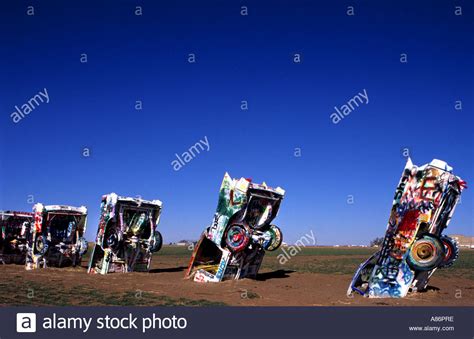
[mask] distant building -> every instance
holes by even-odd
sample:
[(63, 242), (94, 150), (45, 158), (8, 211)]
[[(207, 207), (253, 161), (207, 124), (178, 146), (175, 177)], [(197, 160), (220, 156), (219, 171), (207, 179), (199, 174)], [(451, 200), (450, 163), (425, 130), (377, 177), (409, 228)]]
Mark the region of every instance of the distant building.
[(472, 236), (467, 236), (455, 234), (449, 236), (454, 239), (459, 243), (460, 247), (465, 248), (474, 248), (474, 237)]
[(188, 246), (194, 244), (195, 242), (188, 240), (181, 240), (175, 243), (173, 243), (173, 245), (178, 246)]

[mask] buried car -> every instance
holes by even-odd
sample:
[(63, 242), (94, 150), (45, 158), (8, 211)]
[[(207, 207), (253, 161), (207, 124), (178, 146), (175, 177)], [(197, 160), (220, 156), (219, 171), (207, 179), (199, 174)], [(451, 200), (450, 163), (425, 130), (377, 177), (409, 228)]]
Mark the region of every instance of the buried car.
[(449, 223), (462, 191), (466, 187), (466, 183), (452, 173), (452, 169), (446, 162), (436, 159), (421, 167), (414, 166), (409, 158), (396, 191), (385, 236), (380, 250), (359, 266), (348, 290), (348, 295), (355, 291), (365, 296), (374, 297), (404, 297), (410, 291), (420, 291), (426, 289), (429, 279), (438, 268), (445, 268), (451, 266), (457, 258), (459, 253), (459, 247), (455, 240), (443, 234)]
[(30, 231), (30, 226), (33, 220), (33, 213), (29, 212), (9, 211), (0, 211), (0, 263), (14, 263), (24, 265), (27, 251), (27, 241)]
[(98, 273), (103, 274), (115, 272), (149, 271), (151, 263), (152, 255), (160, 250), (163, 242), (161, 234), (156, 229), (159, 222), (162, 209), (162, 202), (158, 200), (149, 201), (137, 198), (125, 197), (112, 193), (103, 196), (101, 203), (101, 212), (97, 235), (96, 242), (90, 261), (88, 269), (88, 273)]
[(266, 251), (273, 251), (280, 247), (282, 240), (282, 233), (279, 228), (271, 223), (277, 215), (285, 191), (279, 187), (275, 189), (268, 187), (265, 183), (261, 184), (252, 183), (250, 179), (232, 179), (226, 172), (220, 189), (217, 209), (212, 224), (202, 234), (200, 239), (194, 249), (186, 274), (187, 279), (193, 277), (196, 282), (216, 282), (227, 279), (255, 278), (259, 269)]
[(83, 256), (87, 250), (87, 242), (84, 237), (87, 220), (87, 209), (85, 206), (77, 207), (62, 205), (44, 205), (40, 203), (34, 205), (33, 209), (34, 215), (34, 221), (31, 225), (30, 235), (27, 243), (28, 247), (26, 259), (26, 269), (28, 270), (51, 266), (59, 267), (80, 265)]

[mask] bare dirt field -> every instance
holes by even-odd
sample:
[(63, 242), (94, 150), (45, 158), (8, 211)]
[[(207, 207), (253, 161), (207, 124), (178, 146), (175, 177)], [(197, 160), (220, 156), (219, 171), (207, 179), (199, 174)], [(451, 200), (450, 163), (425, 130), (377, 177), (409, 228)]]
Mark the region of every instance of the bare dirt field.
[(98, 305), (173, 305), (196, 306), (219, 305), (248, 306), (375, 306), (386, 305), (409, 306), (474, 306), (474, 250), (462, 250), (460, 258), (452, 268), (437, 271), (430, 281), (428, 292), (414, 293), (403, 299), (369, 299), (357, 295), (352, 298), (346, 297), (346, 291), (356, 267), (374, 250), (369, 248), (306, 248), (282, 266), (277, 259), (280, 250), (269, 254), (265, 258), (258, 280), (227, 281), (215, 284), (201, 284), (183, 279), (191, 252), (184, 247), (175, 247), (167, 246), (153, 258), (151, 273), (110, 274), (106, 276), (86, 274), (87, 258), (83, 261), (83, 267), (69, 268), (51, 268), (33, 271), (25, 271), (23, 266), (13, 265), (0, 265), (0, 305), (79, 305), (83, 306)]

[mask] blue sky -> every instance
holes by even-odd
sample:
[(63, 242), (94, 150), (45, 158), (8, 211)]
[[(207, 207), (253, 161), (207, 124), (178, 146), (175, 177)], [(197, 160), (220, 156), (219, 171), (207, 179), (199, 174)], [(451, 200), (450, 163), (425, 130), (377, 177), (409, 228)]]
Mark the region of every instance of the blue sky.
[[(164, 209), (160, 226), (166, 242), (197, 238), (204, 227), (210, 223), (216, 206), (219, 186), (225, 172), (282, 187), (288, 192), (275, 222), (282, 228), (286, 241), (293, 242), (312, 229), (320, 244), (365, 244), (384, 233), (394, 192), (405, 162), (400, 150), (410, 148), (414, 163), (421, 165), (437, 158), (447, 161), (468, 184), (474, 182), (473, 121), (474, 66), (473, 5), (459, 0), (464, 15), (454, 16), (454, 3), (443, 1), (397, 2), (353, 1), (355, 16), (346, 16), (347, 2), (338, 0), (316, 5), (310, 1), (284, 1), (262, 2), (214, 1), (161, 3), (141, 1), (143, 16), (134, 16), (135, 1), (104, 2), (99, 5), (91, 1), (71, 4), (32, 1), (3, 4), (0, 19), (1, 70), (0, 93), (1, 128), (0, 209), (30, 210), (29, 195), (33, 195), (35, 202), (86, 205), (89, 209), (87, 237), (92, 240), (96, 231), (101, 195), (109, 192), (164, 201)], [(447, 233), (473, 234), (473, 188), (466, 190)], [(211, 147), (177, 172), (170, 166), (176, 154), (183, 152), (207, 135)], [(10, 113), (46, 87), (51, 101), (40, 105), (17, 124), (13, 124)], [(335, 126), (329, 115), (365, 88), (370, 102), (361, 105)], [(35, 16), (26, 16), (26, 6), (35, 5)], [(247, 5), (249, 16), (240, 16), (240, 5)], [(82, 157), (83, 147), (90, 148), (90, 158)], [(144, 103), (141, 112), (134, 108), (137, 99)], [(294, 148), (302, 148), (302, 157), (294, 157)], [(197, 56), (192, 65), (187, 60), (189, 52)], [(300, 54), (302, 63), (293, 63), (294, 53)], [(80, 63), (81, 53), (87, 53), (88, 63)], [(242, 99), (248, 102), (247, 112), (240, 109)], [(400, 63), (400, 54), (407, 53), (407, 63)], [(455, 110), (455, 101), (462, 100), (462, 110)], [(354, 196), (354, 204), (347, 204), (348, 195)]]

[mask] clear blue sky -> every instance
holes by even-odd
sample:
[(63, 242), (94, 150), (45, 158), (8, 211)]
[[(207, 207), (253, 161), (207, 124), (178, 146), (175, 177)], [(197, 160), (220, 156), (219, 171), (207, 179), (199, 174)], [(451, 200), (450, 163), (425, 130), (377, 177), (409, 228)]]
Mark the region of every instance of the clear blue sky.
[[(164, 209), (160, 226), (166, 242), (184, 239), (197, 239), (203, 228), (211, 222), (224, 172), (285, 188), (287, 193), (276, 222), (290, 243), (312, 230), (321, 244), (367, 244), (369, 240), (384, 233), (393, 195), (405, 162), (400, 149), (410, 147), (414, 163), (421, 165), (435, 158), (446, 160), (469, 185), (447, 233), (473, 234), (474, 153), (473, 148), (474, 39), (473, 8), (471, 1), (457, 1), (463, 8), (463, 16), (455, 16), (452, 1), (352, 1), (356, 16), (346, 16), (346, 0), (316, 4), (311, 1), (203, 1), (157, 2), (153, 1), (87, 2), (10, 1), (0, 11), (0, 66), (1, 156), (0, 209), (31, 210), (27, 196), (33, 195), (36, 202), (86, 205), (89, 209), (87, 238), (93, 239), (97, 227), (100, 197), (109, 192), (164, 201)], [(177, 173), (171, 166), (175, 153), (181, 153), (206, 135), (211, 146)], [(361, 105), (336, 126), (328, 116), (364, 88), (369, 94), (369, 103)], [(9, 115), (45, 87), (51, 102), (42, 104), (16, 125)], [(133, 15), (136, 3), (143, 5), (143, 17)], [(35, 5), (35, 17), (26, 16), (26, 5)], [(240, 5), (247, 4), (249, 16), (240, 16)], [(195, 52), (197, 63), (188, 64), (187, 54)], [(300, 52), (302, 63), (293, 64), (292, 54)], [(135, 100), (143, 100), (143, 111), (134, 110)], [(241, 100), (248, 100), (249, 111), (240, 111)], [(91, 148), (91, 157), (82, 157), (83, 147)], [(88, 63), (80, 64), (80, 53), (87, 53)], [(455, 100), (462, 100), (462, 111), (454, 110)], [(303, 149), (301, 158), (292, 156), (296, 147)], [(407, 53), (408, 63), (400, 63), (400, 53)], [(354, 205), (346, 204), (348, 195), (354, 195)]]

